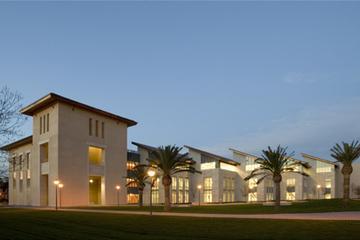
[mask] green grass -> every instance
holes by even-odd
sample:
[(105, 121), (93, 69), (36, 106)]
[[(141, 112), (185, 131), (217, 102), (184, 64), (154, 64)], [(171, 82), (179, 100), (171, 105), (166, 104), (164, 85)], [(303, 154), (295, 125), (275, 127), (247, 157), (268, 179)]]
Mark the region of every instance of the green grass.
[[(332, 199), (330, 200), (313, 200), (305, 202), (297, 203), (295, 202), (291, 205), (286, 206), (282, 206), (277, 210), (272, 206), (264, 206), (261, 204), (250, 204), (228, 205), (218, 204), (220, 205), (205, 205), (201, 206), (179, 207), (174, 206), (171, 211), (174, 212), (199, 213), (212, 213), (235, 214), (254, 214), (267, 213), (271, 214), (278, 213), (300, 213), (323, 212), (355, 211), (360, 211), (360, 200), (354, 200), (350, 201), (347, 207), (344, 207), (341, 199)], [(110, 206), (106, 206), (102, 207), (79, 207), (85, 209), (91, 209), (114, 210), (149, 211), (149, 207), (125, 206), (116, 207)], [(163, 207), (157, 206), (152, 208), (155, 211), (163, 211)]]
[(1, 240), (65, 239), (84, 239), (88, 240), (111, 239), (155, 240), (200, 239), (245, 239), (250, 240), (254, 239), (295, 240), (310, 239), (314, 240), (321, 239), (335, 239), (339, 240), (356, 239), (360, 232), (360, 221), (314, 221), (252, 220), (197, 218), (173, 217), (147, 216), (125, 215), (97, 213), (63, 212), (23, 209), (12, 209), (0, 208), (0, 236)]

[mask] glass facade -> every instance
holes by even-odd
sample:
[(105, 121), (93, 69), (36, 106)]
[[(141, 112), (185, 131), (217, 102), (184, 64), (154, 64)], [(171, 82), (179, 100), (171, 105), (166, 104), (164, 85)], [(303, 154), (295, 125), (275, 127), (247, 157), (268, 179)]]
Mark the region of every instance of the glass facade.
[(224, 178), (223, 181), (223, 197), (222, 201), (225, 202), (234, 202), (235, 200), (235, 179), (233, 178)]
[(212, 183), (213, 185), (212, 179), (211, 177), (207, 177), (205, 178), (204, 179), (204, 193), (203, 191), (204, 198), (204, 202), (209, 203), (213, 202), (212, 201)]
[(286, 192), (286, 200), (293, 201), (291, 200), (295, 200), (295, 178), (290, 178), (286, 180), (287, 191)]
[(152, 197), (152, 202), (153, 204), (157, 204), (160, 203), (159, 194), (159, 188), (160, 180), (161, 179), (157, 178), (154, 183), (153, 187), (152, 188), (152, 194), (151, 199)]
[(259, 181), (255, 178), (253, 178), (249, 180), (249, 187), (248, 185), (249, 190), (248, 197), (248, 201), (252, 202), (253, 201), (257, 201), (257, 181)]

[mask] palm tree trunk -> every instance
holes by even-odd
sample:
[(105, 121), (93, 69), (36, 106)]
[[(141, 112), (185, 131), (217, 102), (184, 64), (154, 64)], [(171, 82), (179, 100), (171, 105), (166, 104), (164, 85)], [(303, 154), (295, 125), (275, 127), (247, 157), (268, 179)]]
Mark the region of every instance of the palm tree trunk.
[(280, 207), (281, 195), (280, 185), (280, 181), (274, 181), (275, 189), (275, 207), (278, 208)]
[(139, 207), (142, 207), (143, 205), (143, 190), (139, 190), (139, 199), (138, 203)]
[(170, 201), (170, 185), (166, 185), (168, 184), (164, 185), (165, 195), (165, 201), (164, 210), (166, 211), (170, 211), (171, 206), (169, 205), (171, 204)]
[(350, 174), (346, 173), (344, 175), (343, 189), (344, 187), (343, 195), (343, 199), (345, 204), (347, 204), (349, 202), (350, 196)]

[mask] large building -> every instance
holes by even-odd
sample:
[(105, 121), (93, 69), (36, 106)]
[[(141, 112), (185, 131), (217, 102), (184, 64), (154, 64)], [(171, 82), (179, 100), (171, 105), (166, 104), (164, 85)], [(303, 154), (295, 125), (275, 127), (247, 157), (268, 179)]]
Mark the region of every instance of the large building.
[[(125, 186), (127, 154), (127, 128), (136, 125), (135, 121), (89, 106), (53, 93), (51, 93), (22, 109), (21, 113), (32, 117), (33, 127), (33, 135), (2, 147), (1, 149), (9, 152), (10, 156), (9, 173), (9, 204), (14, 205), (55, 206), (56, 187), (54, 180), (60, 181), (64, 186), (61, 190), (61, 197), (60, 201), (62, 206), (86, 205), (91, 204), (117, 204), (116, 185)], [(120, 202), (126, 204), (126, 189), (121, 187)]]
[[(101, 110), (55, 94), (51, 93), (22, 109), (21, 113), (33, 117), (33, 135), (1, 147), (1, 150), (9, 152), (9, 205), (54, 206), (57, 198), (60, 206), (135, 204), (140, 199), (136, 185), (125, 186), (134, 176), (133, 168), (139, 164), (145, 164), (156, 147), (134, 142), (137, 151), (127, 149), (127, 128), (136, 125), (135, 121)], [(225, 157), (185, 145), (195, 167), (200, 173), (192, 174), (185, 172), (178, 173), (172, 177), (171, 200), (173, 204), (207, 203), (258, 202), (274, 201), (274, 191), (273, 179), (268, 178), (257, 185), (257, 179), (243, 180), (258, 166), (254, 161), (259, 157), (231, 148), (232, 158)], [(341, 165), (333, 162), (303, 153), (301, 161), (310, 167), (297, 169), (305, 172), (310, 176), (304, 176), (292, 173), (285, 173), (281, 185), (281, 199), (285, 201), (338, 198), (342, 196), (342, 184)], [(164, 192), (160, 175), (156, 180), (150, 195), (150, 185), (144, 189), (144, 203), (148, 204), (151, 198), (154, 204), (164, 203)], [(351, 182), (351, 197), (360, 198), (360, 164), (355, 162)], [(60, 189), (53, 183), (58, 180), (64, 187)]]

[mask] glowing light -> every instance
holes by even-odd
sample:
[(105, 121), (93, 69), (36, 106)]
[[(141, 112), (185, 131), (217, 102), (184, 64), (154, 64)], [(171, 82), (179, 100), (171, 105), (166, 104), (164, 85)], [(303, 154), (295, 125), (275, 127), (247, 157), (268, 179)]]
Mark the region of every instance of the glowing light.
[(56, 185), (57, 185), (61, 182), (59, 180), (55, 180), (53, 183)]
[(120, 190), (120, 186), (118, 185), (116, 185), (116, 190)]
[(93, 183), (94, 182), (92, 178), (91, 180), (90, 178), (89, 183)]
[(150, 169), (151, 170), (148, 170), (147, 174), (149, 175), (147, 176), (154, 177), (156, 173), (155, 172), (154, 170)]

